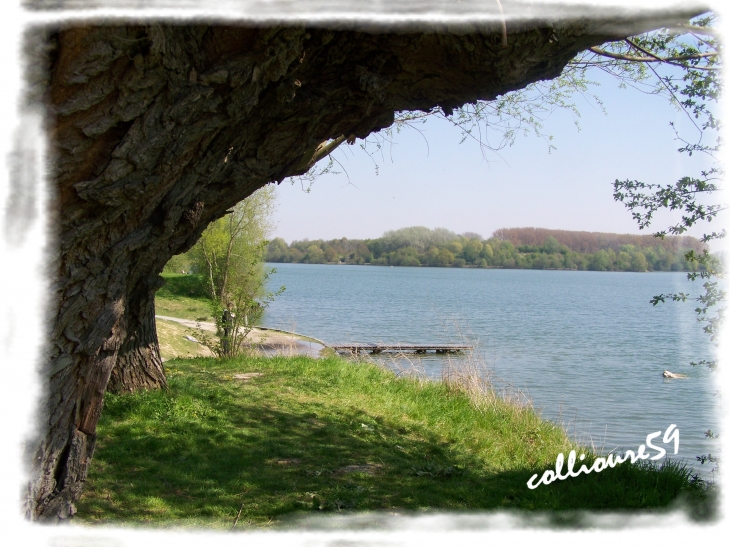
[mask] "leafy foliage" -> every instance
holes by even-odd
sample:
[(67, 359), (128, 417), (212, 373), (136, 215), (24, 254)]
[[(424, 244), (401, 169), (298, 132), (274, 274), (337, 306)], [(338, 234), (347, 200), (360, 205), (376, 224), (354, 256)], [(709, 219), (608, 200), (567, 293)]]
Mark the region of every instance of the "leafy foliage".
[(208, 276), (208, 286), (211, 298), (224, 303), (234, 292), (241, 289), (255, 297), (262, 273), (261, 258), (264, 247), (267, 243), (266, 238), (272, 227), (271, 220), (275, 205), (275, 187), (269, 186), (261, 189), (239, 203), (223, 217), (215, 221), (208, 226), (192, 250), (193, 260), (197, 269)]
[(703, 249), (702, 242), (690, 237), (671, 237), (659, 242), (650, 236), (640, 236), (527, 228), (499, 229), (487, 240), (474, 233), (458, 235), (441, 227), (433, 231), (425, 227), (411, 227), (387, 232), (381, 238), (364, 240), (342, 238), (338, 240), (294, 241), (290, 246), (282, 239), (278, 238), (269, 243), (267, 261), (276, 262), (367, 264), (392, 266), (483, 267), (545, 269), (568, 269), (610, 271), (688, 271), (697, 268), (697, 261), (686, 260), (687, 252)]
[[(661, 75), (651, 67), (659, 85), (670, 94), (672, 102), (692, 119), (700, 137), (694, 142), (687, 141), (677, 133), (677, 137), (683, 144), (677, 152), (690, 154), (701, 152), (714, 158), (723, 143), (718, 133), (721, 124), (713, 109), (721, 95), (721, 46), (712, 27), (716, 16), (708, 15), (676, 29), (668, 29), (624, 41), (629, 50), (652, 58), (669, 71)], [(614, 184), (614, 199), (625, 204), (642, 230), (649, 227), (656, 212), (662, 210), (681, 212), (680, 220), (666, 229), (655, 232), (654, 236), (663, 240), (668, 234), (681, 235), (700, 221), (711, 222), (728, 207), (724, 204), (705, 202), (722, 189), (724, 170), (719, 164), (695, 176), (684, 176), (673, 184), (659, 185), (633, 180), (616, 180)], [(716, 342), (725, 309), (723, 303), (727, 295), (718, 282), (724, 277), (723, 263), (704, 248), (699, 254), (694, 250), (687, 252), (685, 259), (697, 263), (701, 271), (688, 273), (689, 280), (703, 279), (704, 293), (693, 298), (699, 304), (695, 310), (705, 332)], [(686, 293), (671, 293), (654, 296), (650, 302), (654, 305), (668, 301), (684, 302), (691, 296)], [(726, 235), (726, 229), (703, 234), (702, 243), (723, 239)], [(706, 132), (715, 137), (712, 145), (703, 144), (702, 139)], [(692, 365), (702, 364), (714, 368), (717, 362), (704, 360)]]
[(244, 342), (251, 330), (258, 322), (269, 303), (283, 291), (283, 287), (276, 292), (267, 292), (266, 283), (274, 269), (266, 269), (263, 260), (268, 243), (266, 239), (272, 228), (271, 219), (275, 206), (275, 187), (271, 186), (261, 189), (238, 204), (223, 217), (210, 224), (203, 233), (197, 243), (185, 256), (192, 270), (205, 276), (212, 314), (215, 319), (219, 337), (200, 334), (201, 342), (219, 356), (231, 356), (240, 354), (244, 348)]
[[(702, 172), (702, 178), (684, 177), (675, 183), (667, 185), (649, 184), (633, 180), (615, 181), (614, 186), (614, 199), (622, 202), (630, 210), (640, 229), (648, 228), (651, 223), (653, 216), (657, 211), (665, 209), (682, 211), (683, 215), (680, 221), (666, 229), (655, 233), (655, 237), (664, 238), (667, 234), (680, 235), (700, 221), (711, 222), (726, 206), (718, 204), (706, 205), (698, 202), (698, 197), (704, 194), (708, 195), (718, 191), (718, 186), (710, 181), (718, 178), (710, 178), (709, 172)], [(718, 233), (714, 232), (703, 237), (704, 242), (724, 237), (725, 229)], [(718, 168), (712, 171), (717, 172)]]
[(275, 292), (266, 291), (265, 287), (270, 275), (275, 273), (275, 269), (259, 269), (261, 258), (257, 258), (257, 262), (250, 263), (250, 268), (241, 279), (243, 283), (234, 287), (226, 295), (225, 305), (220, 299), (213, 299), (210, 304), (217, 330), (218, 337), (212, 337), (202, 330), (198, 334), (201, 344), (207, 347), (218, 357), (232, 357), (240, 355), (246, 351), (245, 341), (255, 325), (259, 323), (267, 306), (284, 291), (284, 286)]

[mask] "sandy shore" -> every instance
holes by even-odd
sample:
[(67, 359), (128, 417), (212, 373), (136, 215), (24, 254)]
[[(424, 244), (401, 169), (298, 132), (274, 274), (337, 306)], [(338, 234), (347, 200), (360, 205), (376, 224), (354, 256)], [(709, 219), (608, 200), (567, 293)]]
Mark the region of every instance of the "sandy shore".
[[(304, 355), (318, 357), (320, 353), (327, 346), (324, 342), (301, 334), (266, 328), (253, 328), (248, 336), (248, 340), (251, 345), (257, 345), (268, 355)], [(160, 315), (155, 315), (157, 319), (175, 322), (192, 329), (216, 333), (216, 327), (213, 322), (204, 322)]]

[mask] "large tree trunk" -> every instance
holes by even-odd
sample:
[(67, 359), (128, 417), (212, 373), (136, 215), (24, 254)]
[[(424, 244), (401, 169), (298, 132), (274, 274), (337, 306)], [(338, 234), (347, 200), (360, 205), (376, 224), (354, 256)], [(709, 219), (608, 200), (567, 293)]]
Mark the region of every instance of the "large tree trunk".
[(107, 385), (107, 391), (118, 394), (134, 392), (140, 390), (166, 388), (167, 384), (157, 338), (155, 319), (154, 290), (145, 286), (138, 295), (139, 301), (133, 301), (135, 313), (131, 315), (132, 321), (128, 321), (128, 330), (131, 334), (122, 345), (118, 352), (116, 362)]
[(72, 515), (91, 460), (104, 393), (111, 376), (114, 391), (165, 385), (153, 325), (153, 295), (157, 277), (169, 257), (189, 249), (209, 222), (267, 183), (305, 172), (318, 145), (340, 135), (362, 137), (392, 124), (394, 111), (453, 107), (497, 95), (558, 74), (576, 53), (590, 46), (678, 20), (684, 14), (670, 14), (660, 19), (634, 16), (633, 20), (578, 20), (509, 22), (505, 49), (500, 24), (463, 27), (453, 34), (411, 29), (374, 33), (318, 28), (251, 28), (202, 25), (98, 26), (58, 29), (51, 34), (46, 102), (51, 118), (54, 200), (52, 218), (58, 233), (58, 253), (53, 267), (56, 310), (50, 330), (37, 437), (30, 442), (32, 465), (25, 511), (30, 519), (58, 520)]

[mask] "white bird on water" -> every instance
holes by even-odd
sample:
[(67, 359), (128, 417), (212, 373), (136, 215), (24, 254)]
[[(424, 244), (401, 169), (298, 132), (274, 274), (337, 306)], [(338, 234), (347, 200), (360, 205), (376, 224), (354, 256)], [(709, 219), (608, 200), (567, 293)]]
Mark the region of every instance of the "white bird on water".
[(687, 378), (687, 376), (683, 374), (673, 373), (666, 370), (663, 373), (663, 377), (668, 378)]

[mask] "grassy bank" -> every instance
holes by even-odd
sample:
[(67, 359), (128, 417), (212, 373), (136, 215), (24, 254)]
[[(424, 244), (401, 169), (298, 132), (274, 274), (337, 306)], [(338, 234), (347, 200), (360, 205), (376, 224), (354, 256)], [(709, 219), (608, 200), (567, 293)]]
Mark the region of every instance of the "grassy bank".
[[(683, 494), (700, 501), (701, 493), (676, 466), (653, 471), (627, 465), (529, 490), (525, 485), (531, 474), (553, 467), (557, 454), (575, 448), (562, 429), (539, 419), (530, 409), (506, 403), (478, 385), (458, 380), (439, 384), (398, 377), (373, 365), (354, 365), (338, 358), (318, 359), (298, 358), (252, 358), (224, 361), (212, 359), (177, 360), (167, 364), (170, 390), (123, 396), (107, 395), (86, 490), (79, 503), (77, 519), (84, 523), (140, 524), (226, 528), (267, 527), (277, 525), (289, 515), (370, 510), (424, 510), (522, 509), (526, 510), (617, 509), (662, 508)], [(260, 373), (240, 380), (235, 375)]]
[[(165, 282), (155, 295), (155, 314), (197, 321), (213, 322), (210, 301), (206, 294), (203, 276), (168, 273), (162, 273)], [(183, 326), (176, 322), (157, 319), (156, 324), (161, 356), (166, 360), (177, 358), (212, 357), (213, 353), (207, 348), (198, 343), (187, 340), (186, 336), (199, 336), (194, 330)]]
[(195, 337), (200, 335), (195, 330), (184, 326), (176, 322), (157, 319), (156, 324), (161, 357), (166, 361), (171, 359), (178, 358), (213, 357), (214, 355), (212, 351), (199, 343), (191, 341), (185, 338), (187, 336)]
[(157, 292), (155, 298), (155, 314), (164, 315), (192, 320), (209, 321), (214, 320), (211, 314), (210, 300), (206, 295), (203, 276), (193, 275), (162, 273), (165, 283)]

